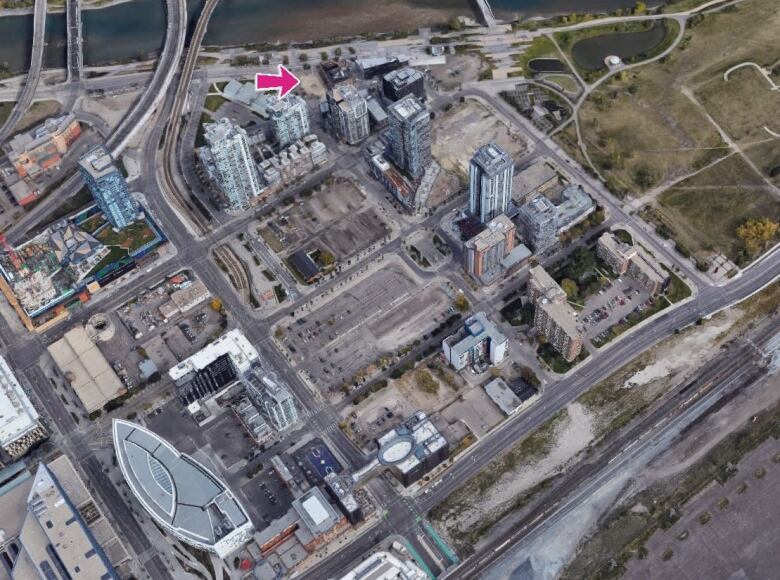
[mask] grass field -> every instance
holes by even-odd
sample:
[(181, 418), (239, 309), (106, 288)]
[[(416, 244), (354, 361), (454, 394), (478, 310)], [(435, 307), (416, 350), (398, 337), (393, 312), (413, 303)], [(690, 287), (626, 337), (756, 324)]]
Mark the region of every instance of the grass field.
[[(704, 112), (683, 95), (682, 89), (686, 87), (696, 92), (702, 86), (706, 98), (723, 74), (731, 66), (749, 60), (768, 66), (780, 59), (780, 46), (776, 41), (776, 30), (780, 29), (780, 15), (775, 0), (746, 0), (740, 4), (718, 13), (699, 16), (691, 23), (679, 48), (660, 61), (636, 69), (626, 74), (624, 79), (611, 81), (592, 94), (579, 113), (584, 138), (593, 161), (615, 194), (621, 196), (634, 195), (695, 171), (724, 154), (720, 137), (708, 121)], [(751, 97), (750, 103), (759, 98), (762, 109), (770, 109), (763, 97)], [(735, 38), (751, 39), (747, 42), (734, 43)], [(564, 146), (571, 147), (570, 140), (560, 139)], [(736, 84), (728, 90), (737, 92), (740, 87)], [(756, 119), (750, 119), (752, 128)], [(749, 127), (742, 132), (751, 133)]]
[(560, 58), (560, 54), (552, 41), (546, 36), (538, 36), (520, 53), (513, 56), (516, 65), (521, 68), (523, 73), (531, 76), (528, 67), (528, 62), (534, 59), (545, 57)]
[(215, 112), (227, 99), (226, 99), (220, 95), (213, 94), (207, 96), (205, 100), (204, 107), (211, 112)]
[(0, 125), (4, 124), (6, 120), (10, 115), (16, 102), (0, 102)]
[(749, 157), (762, 173), (772, 181), (776, 185), (780, 186), (780, 139), (774, 139), (769, 141), (758, 143), (744, 149), (745, 154)]
[(697, 87), (696, 95), (717, 123), (736, 141), (740, 142), (766, 139), (772, 137), (764, 128), (765, 126), (776, 132), (780, 132), (780, 95), (772, 90), (766, 79), (753, 67), (744, 67), (731, 73), (727, 82), (719, 75)]
[(666, 191), (660, 196), (653, 210), (656, 216), (672, 233), (672, 237), (683, 249), (683, 253), (697, 254), (709, 251), (719, 251), (734, 261), (742, 261), (741, 244), (736, 235), (736, 229), (749, 218), (768, 217), (775, 220), (780, 219), (780, 200), (767, 190), (764, 182), (740, 157), (733, 155), (710, 168)]
[(15, 127), (15, 132), (19, 132), (38, 124), (49, 117), (59, 113), (61, 109), (59, 101), (49, 100), (44, 101), (37, 101), (33, 103)]
[(550, 75), (547, 75), (542, 79), (560, 86), (564, 90), (568, 92), (575, 93), (579, 92), (580, 88), (578, 84), (572, 76), (560, 74), (554, 74)]

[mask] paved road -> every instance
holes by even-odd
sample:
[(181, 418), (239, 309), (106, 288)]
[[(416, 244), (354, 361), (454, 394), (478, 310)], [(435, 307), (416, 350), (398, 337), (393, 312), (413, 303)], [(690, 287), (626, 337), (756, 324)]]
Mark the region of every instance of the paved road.
[(73, 82), (80, 83), (83, 79), (83, 41), (81, 11), (81, 0), (66, 0), (67, 54), (67, 82)]
[(11, 113), (0, 130), (0, 143), (4, 142), (12, 133), (15, 127), (22, 118), (30, 106), (38, 84), (42, 68), (45, 39), (46, 17), (46, 0), (35, 0), (31, 63), (25, 84)]
[(776, 324), (768, 323), (750, 340), (743, 341), (733, 346), (711, 365), (701, 370), (695, 379), (679, 390), (677, 394), (656, 408), (633, 427), (577, 466), (532, 510), (511, 530), (498, 536), (478, 553), (458, 567), (449, 571), (445, 577), (462, 578), (477, 577), (493, 564), (497, 565), (516, 554), (518, 548), (563, 519), (616, 476), (624, 475), (631, 465), (636, 466), (640, 457), (644, 465), (671, 444), (677, 435), (704, 415), (720, 401), (733, 393), (749, 387), (766, 376), (766, 368), (761, 367), (764, 360), (757, 351), (777, 334)]
[[(186, 3), (182, 0), (166, 0), (167, 27), (164, 45), (154, 73), (142, 96), (137, 100), (107, 140), (106, 144), (116, 158), (145, 124), (167, 94), (183, 50), (186, 31)], [(46, 198), (20, 220), (7, 230), (6, 235), (10, 242), (15, 242), (24, 236), (25, 232), (64, 201), (78, 192), (84, 183), (77, 171), (67, 178), (61, 186), (48, 194)]]

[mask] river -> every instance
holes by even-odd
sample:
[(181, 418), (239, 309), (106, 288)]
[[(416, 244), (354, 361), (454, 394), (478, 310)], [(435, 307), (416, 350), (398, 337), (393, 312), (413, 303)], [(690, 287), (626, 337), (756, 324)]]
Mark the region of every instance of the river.
[[(414, 28), (445, 21), (456, 14), (470, 14), (468, 0), (222, 0), (213, 15), (205, 40), (206, 45), (230, 45), (276, 41), (301, 41), (364, 32)], [(158, 51), (162, 43), (165, 26), (164, 2), (160, 0), (132, 0), (128, 2), (100, 9), (83, 11), (84, 43), (84, 57), (87, 67), (143, 56)], [(634, 0), (491, 0), (494, 11), (500, 18), (518, 14), (542, 14), (579, 11), (603, 11), (633, 5)], [(29, 63), (33, 19), (31, 15), (0, 17), (0, 64), (13, 71), (25, 70)], [(45, 64), (46, 68), (65, 67), (65, 14), (55, 13), (47, 16)], [(201, 0), (188, 0), (192, 22), (201, 5)]]

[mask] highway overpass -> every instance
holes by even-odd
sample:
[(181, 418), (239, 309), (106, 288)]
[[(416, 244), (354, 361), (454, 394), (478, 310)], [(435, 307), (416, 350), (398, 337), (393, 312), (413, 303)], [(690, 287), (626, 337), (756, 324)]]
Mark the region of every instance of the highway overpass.
[(81, 16), (81, 0), (66, 0), (66, 19), (67, 41), (67, 82), (81, 82), (83, 79), (83, 32)]
[(4, 142), (12, 133), (14, 128), (22, 118), (32, 102), (39, 80), (42, 66), (45, 43), (46, 13), (46, 0), (35, 0), (34, 15), (34, 24), (31, 62), (26, 81), (13, 110), (0, 130), (0, 143)]

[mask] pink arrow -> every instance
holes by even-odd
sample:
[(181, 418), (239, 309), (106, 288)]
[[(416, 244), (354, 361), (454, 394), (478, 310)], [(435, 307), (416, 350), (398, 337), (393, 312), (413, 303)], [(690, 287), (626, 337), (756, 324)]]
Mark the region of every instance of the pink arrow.
[(300, 84), (300, 80), (284, 66), (278, 65), (279, 75), (256, 73), (256, 90), (261, 91), (268, 91), (272, 90), (277, 92), (279, 97), (283, 97)]

